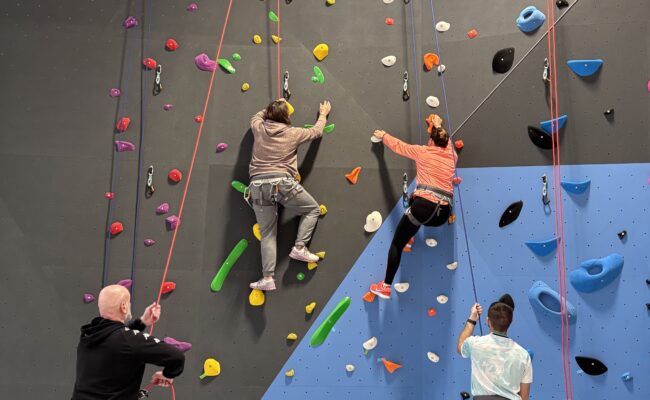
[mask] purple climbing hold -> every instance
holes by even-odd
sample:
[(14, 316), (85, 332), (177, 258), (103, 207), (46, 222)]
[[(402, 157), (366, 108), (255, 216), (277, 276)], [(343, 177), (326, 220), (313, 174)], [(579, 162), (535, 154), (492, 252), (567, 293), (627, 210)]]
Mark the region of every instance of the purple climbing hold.
[(208, 55), (204, 53), (201, 53), (195, 57), (195, 63), (197, 67), (198, 68), (203, 71), (211, 72), (215, 70), (216, 66), (216, 62), (210, 59)]
[(168, 225), (170, 230), (175, 230), (178, 224), (178, 217), (174, 215), (173, 215), (166, 218), (166, 221)]
[(123, 286), (128, 289), (130, 289), (133, 283), (131, 279), (122, 279), (124, 280), (120, 280), (117, 284)]
[(129, 16), (124, 20), (123, 25), (126, 29), (132, 28), (138, 25), (138, 21), (135, 17), (131, 16)]
[(151, 239), (145, 239), (144, 241), (144, 245), (148, 247), (152, 246), (156, 243), (155, 240)]
[(185, 352), (191, 349), (192, 348), (192, 344), (188, 342), (179, 341), (171, 337), (165, 337), (162, 341), (170, 345), (174, 346), (180, 350), (180, 351)]
[(170, 207), (168, 203), (161, 203), (156, 209), (156, 213), (159, 214), (165, 214), (169, 212), (170, 208)]
[(110, 97), (114, 97), (112, 98), (118, 97), (122, 94), (121, 93), (120, 89), (116, 88), (111, 88), (110, 91)]
[(198, 5), (195, 3), (191, 3), (187, 6), (186, 10), (190, 12), (194, 12), (194, 11), (198, 10)]
[(95, 300), (95, 296), (94, 295), (89, 293), (85, 293), (83, 296), (83, 299), (84, 303), (90, 303), (94, 301)]
[(115, 141), (116, 149), (117, 153), (118, 152), (135, 151), (135, 146), (133, 143), (126, 141)]
[(228, 148), (228, 144), (224, 143), (219, 143), (216, 147), (216, 152), (219, 153), (223, 152), (224, 151)]
[(173, 107), (173, 105), (168, 103), (169, 104), (165, 104), (163, 107), (164, 110), (167, 111), (171, 110)]

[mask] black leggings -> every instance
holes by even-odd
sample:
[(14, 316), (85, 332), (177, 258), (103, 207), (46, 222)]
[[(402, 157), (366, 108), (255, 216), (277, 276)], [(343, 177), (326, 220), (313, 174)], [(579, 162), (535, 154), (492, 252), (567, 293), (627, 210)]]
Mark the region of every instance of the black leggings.
[[(403, 250), (407, 243), (419, 230), (420, 226), (412, 223), (406, 213), (401, 219), (395, 232), (388, 254), (387, 268), (384, 283), (388, 285), (392, 284), (395, 275), (399, 267)], [(439, 226), (443, 224), (448, 220), (450, 213), (450, 205), (444, 205), (441, 206), (437, 204), (420, 197), (415, 197), (410, 206), (411, 214), (418, 221), (423, 222), (429, 220), (423, 225), (428, 226)]]

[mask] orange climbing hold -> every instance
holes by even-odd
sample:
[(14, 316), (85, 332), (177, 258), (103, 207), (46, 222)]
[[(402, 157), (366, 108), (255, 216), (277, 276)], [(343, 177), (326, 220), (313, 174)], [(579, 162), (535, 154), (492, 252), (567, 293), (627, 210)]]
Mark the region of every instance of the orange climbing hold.
[(457, 140), (454, 142), (454, 146), (457, 150), (461, 150), (464, 146), (464, 142), (461, 140)]
[(425, 53), (423, 57), (425, 69), (428, 71), (432, 69), (434, 65), (439, 65), (439, 56), (433, 53)]
[(376, 296), (374, 293), (370, 292), (366, 292), (363, 296), (363, 300), (370, 303), (373, 302)]
[(122, 133), (125, 132), (128, 128), (130, 124), (131, 120), (129, 117), (121, 117), (116, 124), (116, 127), (117, 131)]
[(430, 114), (425, 120), (428, 126), (427, 128), (427, 132), (431, 134), (433, 130), (433, 126), (435, 118), (435, 116), (434, 114)]
[(429, 317), (435, 317), (433, 316), (437, 315), (437, 311), (434, 307), (428, 309), (427, 313)]
[(386, 18), (385, 20), (385, 24), (388, 25), (394, 25), (394, 19), (392, 18)]
[(352, 184), (356, 184), (358, 180), (359, 175), (361, 171), (361, 167), (356, 167), (349, 173), (345, 175), (346, 179)]
[(472, 29), (466, 33), (469, 39), (472, 39), (478, 36), (478, 33), (476, 29)]
[(459, 185), (462, 181), (462, 178), (458, 176), (457, 176), (452, 179), (452, 183), (455, 185)]
[(408, 242), (404, 248), (403, 251), (406, 252), (411, 252), (413, 243), (414, 243), (414, 237), (412, 237)]
[(386, 359), (382, 357), (381, 359), (384, 365), (388, 372), (392, 374), (394, 371), (402, 367), (402, 365), (395, 363)]

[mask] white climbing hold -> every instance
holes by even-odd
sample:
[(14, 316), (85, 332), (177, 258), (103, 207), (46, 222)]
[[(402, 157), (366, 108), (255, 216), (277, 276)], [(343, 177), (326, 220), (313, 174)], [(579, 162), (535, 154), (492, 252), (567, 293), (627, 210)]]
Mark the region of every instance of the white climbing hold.
[(448, 301), (448, 297), (444, 295), (439, 295), (437, 298), (438, 303), (443, 304), (447, 303)]
[(390, 55), (381, 59), (382, 64), (387, 67), (389, 67), (393, 66), (396, 62), (396, 56), (392, 55)]
[(376, 337), (373, 337), (363, 343), (363, 347), (366, 352), (371, 350), (375, 348), (377, 345), (378, 341)]
[(456, 261), (449, 264), (447, 264), (447, 269), (452, 270), (456, 270), (458, 266), (458, 262)]
[(354, 365), (350, 364), (347, 364), (345, 367), (346, 371), (351, 373), (351, 371), (352, 373), (355, 369)]
[(440, 64), (437, 68), (438, 73), (441, 74), (446, 70), (446, 66), (444, 64)]
[(427, 238), (426, 240), (425, 238), (425, 244), (429, 247), (436, 247), (438, 243), (437, 242), (435, 239), (431, 238)]
[(445, 32), (449, 30), (450, 28), (450, 23), (449, 23), (445, 21), (439, 21), (436, 25), (436, 30), (440, 32)]
[(370, 141), (373, 143), (381, 143), (382, 141), (383, 140), (379, 138), (373, 135), (372, 137), (371, 135)]
[(431, 107), (434, 108), (438, 107), (440, 104), (439, 100), (437, 97), (433, 96), (430, 96), (426, 98), (426, 104)]
[(389, 4), (393, 3), (394, 0), (383, 0), (384, 5), (385, 4)]
[(428, 359), (432, 362), (434, 363), (438, 363), (440, 360), (439, 356), (435, 353), (431, 352), (428, 352), (427, 355)]
[(410, 285), (409, 283), (395, 283), (393, 286), (397, 292), (402, 293), (406, 292), (409, 289)]

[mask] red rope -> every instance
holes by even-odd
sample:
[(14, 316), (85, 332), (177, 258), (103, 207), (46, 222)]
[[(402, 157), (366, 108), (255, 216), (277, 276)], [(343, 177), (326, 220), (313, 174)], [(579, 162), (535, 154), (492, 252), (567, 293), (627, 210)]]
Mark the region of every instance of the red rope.
[[(174, 248), (177, 235), (182, 223), (182, 216), (186, 198), (192, 175), (203, 127), (205, 122), (207, 110), (215, 77), (215, 74), (218, 68), (215, 68), (212, 72), (208, 89), (204, 104), (202, 115), (202, 119), (199, 125), (191, 161), (178, 214), (178, 220), (176, 228), (173, 233), (172, 240), (170, 246), (156, 303), (159, 304), (169, 268)], [(233, 0), (230, 0), (224, 22), (219, 43), (217, 48), (215, 60), (219, 59), (228, 22)], [(153, 334), (154, 327), (155, 323), (152, 323), (149, 334)]]
[[(176, 400), (175, 394), (175, 390), (172, 383), (169, 387), (170, 388), (172, 397), (172, 400)], [(152, 390), (154, 386), (154, 384), (153, 383), (149, 383), (145, 388), (146, 391), (148, 392)]]
[(281, 84), (281, 54), (280, 50), (281, 36), (280, 37), (281, 28), (280, 23), (281, 25), (280, 6), (280, 0), (277, 0), (277, 14), (278, 18), (277, 27), (277, 38), (278, 36), (277, 50), (277, 98), (283, 97), (283, 94)]

